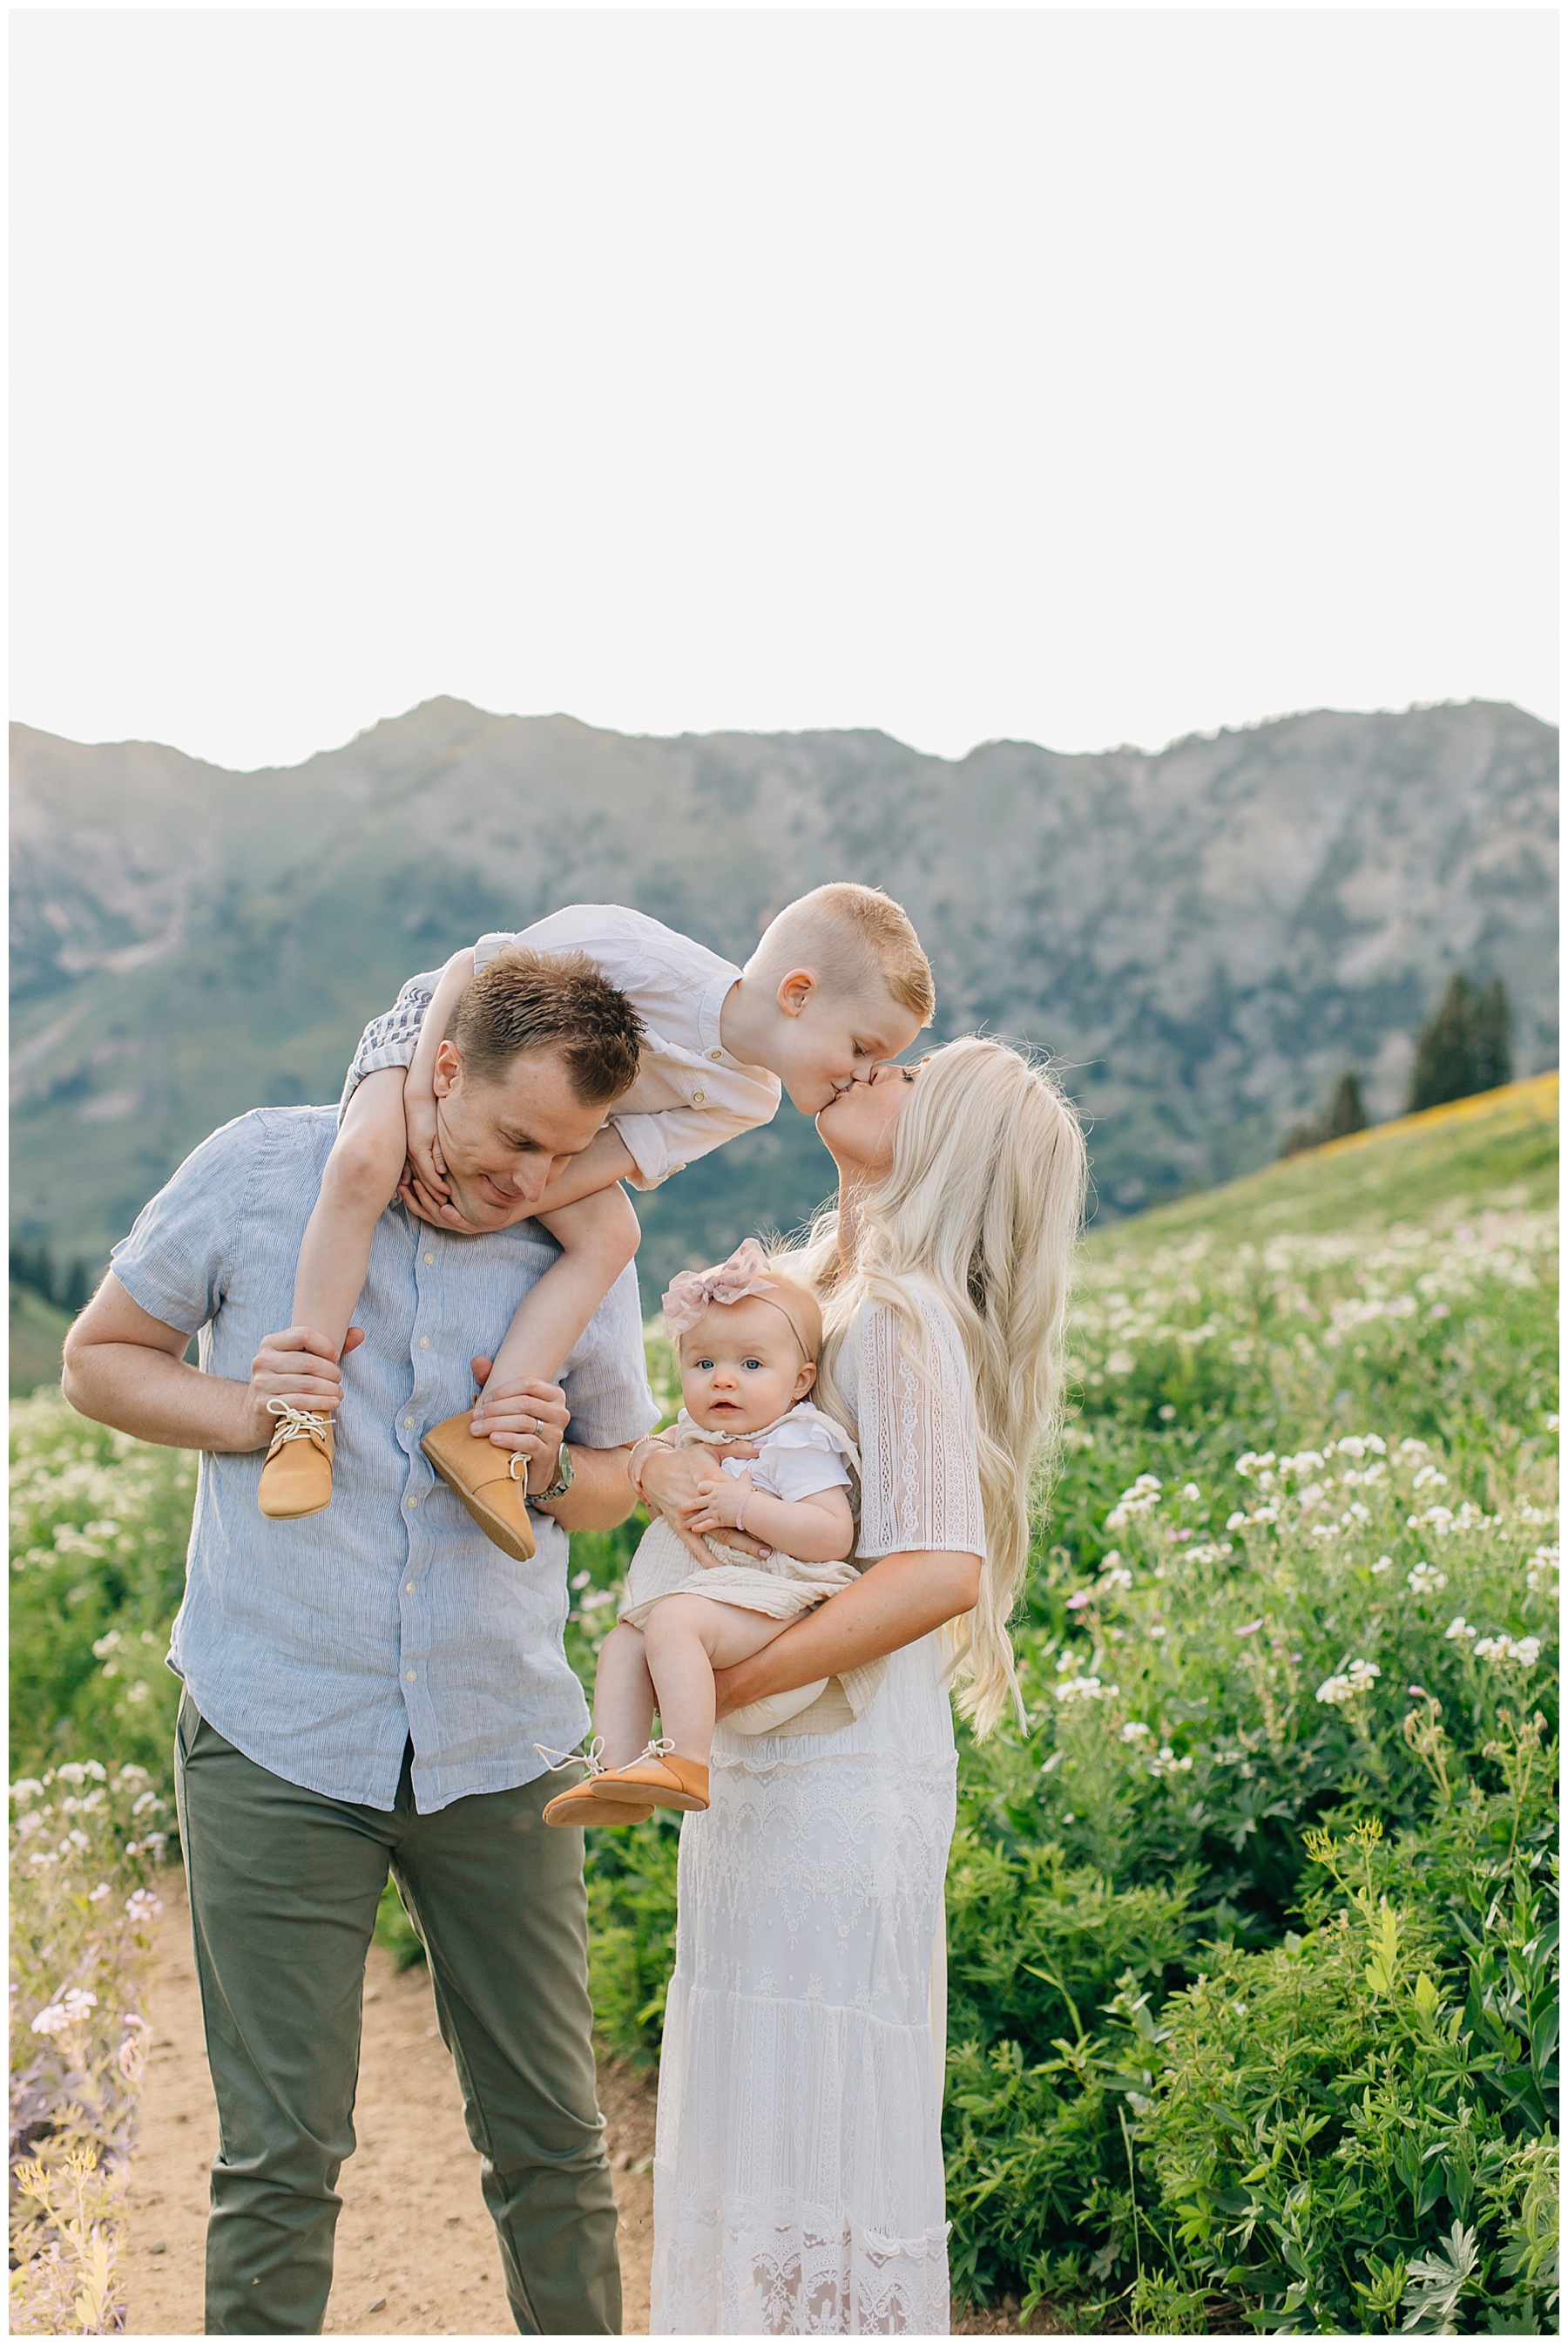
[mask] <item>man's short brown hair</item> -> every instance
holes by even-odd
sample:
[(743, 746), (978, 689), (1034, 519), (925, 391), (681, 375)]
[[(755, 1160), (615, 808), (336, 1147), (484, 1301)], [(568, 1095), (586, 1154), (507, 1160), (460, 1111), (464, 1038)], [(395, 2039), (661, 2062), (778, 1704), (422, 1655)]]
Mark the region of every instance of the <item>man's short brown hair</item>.
[(579, 951), (548, 953), (515, 945), (501, 952), (471, 979), (459, 999), (447, 1036), (461, 1054), (467, 1076), (482, 1083), (501, 1080), (517, 1056), (531, 1050), (552, 1050), (565, 1061), (583, 1105), (608, 1105), (629, 1089), (638, 1074), (643, 1033), (641, 1022), (628, 997), (602, 975), (588, 955)]

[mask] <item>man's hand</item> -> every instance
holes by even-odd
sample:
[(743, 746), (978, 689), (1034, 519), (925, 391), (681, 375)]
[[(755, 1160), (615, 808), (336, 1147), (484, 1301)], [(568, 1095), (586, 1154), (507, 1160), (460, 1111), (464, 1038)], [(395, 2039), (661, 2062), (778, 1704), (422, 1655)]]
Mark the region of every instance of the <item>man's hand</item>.
[[(489, 1439), (496, 1447), (529, 1457), (527, 1487), (531, 1494), (548, 1488), (556, 1477), (558, 1458), (570, 1417), (563, 1389), (534, 1379), (493, 1398), (485, 1393), (475, 1407), (470, 1428), (475, 1437)], [(470, 1362), (477, 1384), (486, 1387), (492, 1370), (492, 1359), (480, 1355)]]
[[(343, 1395), (341, 1372), (329, 1341), (309, 1328), (298, 1326), (266, 1336), (253, 1361), (249, 1389), (249, 1406), (256, 1434), (255, 1446), (269, 1445), (278, 1425), (267, 1404), (271, 1399), (285, 1400), (297, 1408), (329, 1415), (340, 1405)], [(345, 1357), (365, 1340), (362, 1329), (350, 1329), (342, 1349)]]
[[(650, 1511), (662, 1515), (705, 1568), (713, 1562), (711, 1552), (703, 1548), (691, 1528), (692, 1520), (706, 1511), (709, 1502), (701, 1486), (713, 1476), (712, 1456), (695, 1444), (686, 1449), (656, 1449), (642, 1465), (640, 1477), (645, 1499)], [(741, 1531), (729, 1532), (724, 1542), (761, 1560), (771, 1550)], [(755, 1446), (745, 1442), (726, 1443), (726, 1455), (749, 1460), (759, 1453)]]

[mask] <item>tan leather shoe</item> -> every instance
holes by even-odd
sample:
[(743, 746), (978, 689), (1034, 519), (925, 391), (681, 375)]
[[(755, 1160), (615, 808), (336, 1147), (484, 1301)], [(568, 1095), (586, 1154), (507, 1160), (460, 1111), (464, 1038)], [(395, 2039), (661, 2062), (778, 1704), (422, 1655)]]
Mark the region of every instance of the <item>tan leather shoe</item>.
[[(469, 1412), (463, 1412), (432, 1428), (421, 1440), (422, 1451), (489, 1539), (511, 1557), (525, 1561), (533, 1558), (537, 1548), (524, 1489), (528, 1459), (472, 1436)], [(510, 1470), (515, 1461), (518, 1470), (515, 1477)]]
[(549, 1802), (542, 1812), (545, 1824), (558, 1827), (610, 1826), (638, 1824), (648, 1820), (654, 1813), (653, 1804), (633, 1804), (625, 1801), (598, 1799), (596, 1795), (597, 1782), (589, 1780), (573, 1786)]
[(650, 1799), (653, 1804), (685, 1811), (706, 1811), (709, 1804), (709, 1770), (706, 1764), (679, 1756), (668, 1741), (650, 1744), (639, 1759), (624, 1767), (606, 1771), (595, 1777), (591, 1785), (597, 1801), (641, 1804)]
[(331, 1504), (335, 1437), (331, 1416), (295, 1408), (286, 1401), (272, 1401), (267, 1408), (280, 1422), (263, 1465), (258, 1491), (259, 1509), (267, 1518), (282, 1520), (304, 1518), (325, 1510)]
[(588, 1770), (583, 1779), (548, 1803), (543, 1811), (543, 1820), (551, 1826), (563, 1827), (635, 1824), (648, 1820), (654, 1811), (651, 1803), (632, 1804), (625, 1802), (598, 1802), (594, 1795), (596, 1784), (607, 1773), (602, 1762), (603, 1738), (595, 1735), (585, 1751), (563, 1753), (546, 1745), (535, 1744), (536, 1750), (554, 1773), (576, 1762)]

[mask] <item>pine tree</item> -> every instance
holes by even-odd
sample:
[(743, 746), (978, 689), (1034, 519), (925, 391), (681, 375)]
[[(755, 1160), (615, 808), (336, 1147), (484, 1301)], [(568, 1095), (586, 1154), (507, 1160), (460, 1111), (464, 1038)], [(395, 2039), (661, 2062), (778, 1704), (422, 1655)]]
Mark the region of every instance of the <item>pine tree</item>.
[(1505, 987), (1501, 977), (1494, 977), (1482, 988), (1476, 1002), (1474, 1021), (1477, 1087), (1483, 1091), (1501, 1086), (1513, 1079), (1510, 1036), (1512, 1015)]
[(77, 1257), (73, 1259), (65, 1278), (59, 1298), (61, 1307), (74, 1315), (83, 1309), (90, 1297), (90, 1288), (87, 1264), (84, 1258)]
[(1324, 1120), (1323, 1136), (1326, 1140), (1351, 1135), (1367, 1128), (1368, 1121), (1360, 1090), (1358, 1078), (1353, 1069), (1347, 1069), (1341, 1077)]
[(55, 1298), (55, 1274), (52, 1257), (47, 1244), (41, 1244), (35, 1249), (12, 1243), (9, 1253), (9, 1276), (15, 1283), (30, 1288), (53, 1303)]
[(1355, 1070), (1348, 1068), (1341, 1076), (1328, 1106), (1319, 1115), (1288, 1131), (1281, 1153), (1288, 1157), (1320, 1146), (1326, 1142), (1367, 1128), (1368, 1123)]
[(1475, 997), (1464, 974), (1454, 972), (1437, 1012), (1418, 1036), (1409, 1109), (1412, 1113), (1472, 1096), (1483, 1087), (1477, 1061)]

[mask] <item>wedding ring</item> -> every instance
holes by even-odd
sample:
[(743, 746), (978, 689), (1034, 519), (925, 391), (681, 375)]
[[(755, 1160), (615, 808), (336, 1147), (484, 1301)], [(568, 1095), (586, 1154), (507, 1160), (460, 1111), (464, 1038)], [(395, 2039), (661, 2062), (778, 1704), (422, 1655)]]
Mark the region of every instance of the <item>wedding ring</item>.
[(542, 1438), (545, 1430), (543, 1420), (536, 1417), (535, 1421), (535, 1433), (537, 1438)]

